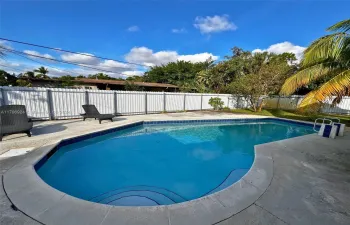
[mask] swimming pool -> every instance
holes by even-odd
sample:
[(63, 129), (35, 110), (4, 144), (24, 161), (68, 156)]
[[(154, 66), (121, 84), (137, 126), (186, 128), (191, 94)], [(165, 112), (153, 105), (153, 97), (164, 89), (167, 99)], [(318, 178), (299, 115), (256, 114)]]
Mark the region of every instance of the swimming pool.
[(36, 164), (35, 168), (40, 177), (51, 186), (70, 195), (89, 201), (112, 205), (125, 206), (143, 206), (166, 205), (192, 200), (221, 190), (231, 185), (242, 178), (249, 170), (254, 160), (254, 145), (313, 133), (312, 127), (306, 124), (290, 122), (274, 119), (250, 119), (248, 120), (176, 121), (150, 122), (139, 123), (94, 134), (62, 142), (57, 148)]

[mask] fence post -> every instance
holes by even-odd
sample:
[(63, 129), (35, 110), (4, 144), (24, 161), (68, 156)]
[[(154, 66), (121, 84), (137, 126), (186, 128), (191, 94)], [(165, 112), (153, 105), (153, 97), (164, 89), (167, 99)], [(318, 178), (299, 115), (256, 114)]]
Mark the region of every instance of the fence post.
[(166, 92), (163, 92), (163, 112), (166, 112)]
[(227, 106), (229, 109), (229, 106), (230, 96), (227, 96)]
[(114, 112), (116, 116), (118, 112), (117, 109), (117, 92), (114, 92)]
[(203, 94), (201, 94), (201, 99), (200, 104), (201, 104), (200, 109), (202, 112), (203, 108), (202, 106), (203, 100)]
[(52, 94), (50, 89), (48, 89), (46, 90), (47, 102), (48, 112), (49, 116), (49, 120), (53, 120), (54, 118), (53, 111), (52, 98)]
[(148, 114), (147, 101), (147, 92), (145, 92), (145, 114)]
[(187, 110), (186, 109), (186, 94), (184, 94), (184, 100), (183, 107), (183, 111)]
[(277, 109), (279, 109), (280, 101), (280, 94), (278, 97), (277, 105)]
[(88, 105), (89, 103), (89, 98), (88, 91), (85, 91), (85, 104)]
[(3, 88), (0, 88), (1, 92), (1, 97), (2, 95), (1, 101), (1, 105), (6, 105), (5, 94), (5, 92)]

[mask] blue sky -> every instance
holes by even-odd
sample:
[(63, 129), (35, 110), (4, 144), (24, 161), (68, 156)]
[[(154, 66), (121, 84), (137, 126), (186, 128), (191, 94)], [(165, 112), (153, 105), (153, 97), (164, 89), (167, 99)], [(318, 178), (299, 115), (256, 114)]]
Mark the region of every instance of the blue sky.
[[(136, 63), (144, 65), (157, 65), (180, 59), (194, 61), (202, 61), (211, 56), (215, 59), (219, 60), (230, 54), (230, 48), (238, 46), (251, 51), (258, 49), (276, 52), (290, 51), (296, 53), (300, 58), (303, 49), (315, 39), (325, 34), (325, 29), (335, 22), (349, 18), (350, 1), (228, 1), (74, 1), (51, 1), (0, 1), (0, 37), (34, 43)], [(147, 68), (136, 67), (111, 61), (98, 60), (92, 57), (65, 54), (38, 48), (5, 42), (0, 42), (7, 47), (32, 54), (39, 54), (59, 59), (86, 64), (116, 72), (109, 75), (115, 76), (139, 74)], [(48, 61), (42, 62), (50, 66), (51, 75), (57, 76), (65, 74), (69, 71), (73, 71), (72, 75), (92, 73), (96, 71)], [(0, 64), (9, 66), (18, 71), (34, 68), (40, 64), (25, 59), (9, 55)]]

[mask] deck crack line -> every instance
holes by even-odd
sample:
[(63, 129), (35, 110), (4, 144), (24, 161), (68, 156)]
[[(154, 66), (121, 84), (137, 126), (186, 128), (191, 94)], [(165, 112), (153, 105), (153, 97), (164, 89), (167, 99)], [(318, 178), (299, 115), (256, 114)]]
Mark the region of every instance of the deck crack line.
[(284, 223), (289, 225), (289, 223), (288, 223), (279, 217), (274, 214), (268, 210), (261, 206), (256, 204), (255, 202), (254, 205), (270, 214), (271, 215), (275, 217)]
[(275, 175), (274, 172), (274, 160), (272, 154), (271, 154), (273, 165), (272, 173), (272, 177), (268, 186), (266, 189), (259, 197), (254, 203), (255, 204), (267, 191), (271, 185)]
[(35, 221), (39, 223), (40, 224), (45, 225), (47, 225), (30, 216), (24, 212), (16, 206), (14, 204), (10, 198), (9, 197), (5, 189), (4, 184), (4, 175), (1, 175), (2, 183), (2, 187), (4, 191), (5, 195), (8, 199), (11, 204), (16, 207), (18, 211), (22, 213), (24, 215)]
[(103, 219), (99, 225), (102, 225), (105, 220), (110, 212), (110, 211), (112, 207), (109, 207), (109, 208), (106, 214)]
[(168, 207), (166, 207), (168, 220), (168, 225), (171, 225), (170, 212)]

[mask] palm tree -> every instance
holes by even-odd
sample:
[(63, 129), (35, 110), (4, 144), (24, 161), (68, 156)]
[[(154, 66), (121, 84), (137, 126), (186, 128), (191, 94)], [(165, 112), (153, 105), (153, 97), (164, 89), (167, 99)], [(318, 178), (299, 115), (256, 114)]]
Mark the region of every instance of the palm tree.
[(49, 78), (49, 76), (47, 75), (49, 72), (47, 68), (46, 70), (46, 68), (42, 66), (40, 67), (39, 68), (34, 70), (35, 73), (39, 73), (34, 77), (39, 78)]
[(314, 90), (307, 94), (298, 107), (301, 108), (308, 108), (315, 110), (319, 108), (322, 102), (334, 96), (337, 96), (333, 102), (333, 104), (341, 102), (342, 97), (350, 94), (350, 19), (348, 19), (337, 23), (326, 30), (333, 33), (322, 37), (315, 41), (304, 51), (304, 55), (299, 72), (287, 79), (281, 89), (281, 94), (286, 95), (291, 95), (299, 88), (319, 79), (323, 79), (327, 80), (319, 88)]

